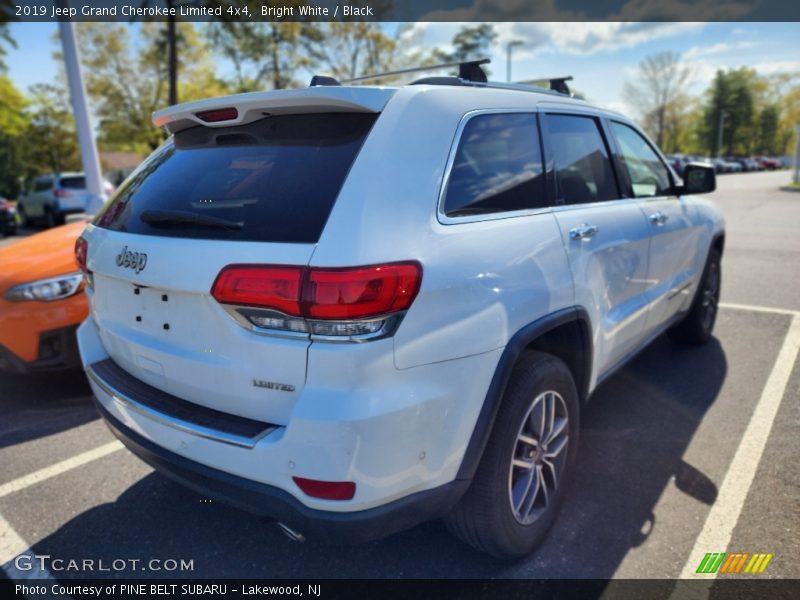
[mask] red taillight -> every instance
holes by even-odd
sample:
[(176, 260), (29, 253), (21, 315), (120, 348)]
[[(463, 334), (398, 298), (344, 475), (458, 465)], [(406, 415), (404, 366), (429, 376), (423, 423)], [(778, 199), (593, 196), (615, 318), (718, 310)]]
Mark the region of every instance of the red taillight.
[(321, 481), (297, 477), (293, 477), (294, 481), (301, 490), (306, 494), (311, 497), (329, 500), (351, 500), (354, 496), (357, 485), (353, 482), (339, 482)]
[(383, 315), (403, 310), (409, 307), (418, 291), (420, 280), (420, 266), (416, 263), (399, 263), (387, 265), (342, 269), (310, 269), (304, 295), (304, 301), (308, 317), (314, 319), (335, 319), (344, 320)]
[(303, 273), (303, 267), (231, 265), (223, 269), (218, 276), (212, 289), (212, 296), (221, 303), (269, 308), (294, 316), (301, 316), (300, 297)]
[(61, 189), (57, 189), (53, 191), (54, 197), (59, 198), (66, 198), (71, 196), (71, 192)]
[(235, 119), (238, 117), (238, 110), (232, 107), (228, 108), (216, 109), (195, 113), (198, 118), (203, 121), (208, 123), (215, 122), (227, 121)]
[(75, 247), (75, 259), (81, 271), (88, 273), (87, 263), (88, 247), (88, 242), (84, 238), (80, 237), (76, 240)]
[(407, 309), (415, 298), (421, 282), (421, 267), (416, 261), (354, 268), (333, 269), (277, 266), (231, 265), (221, 271), (212, 288), (212, 296), (221, 303), (272, 309), (294, 316), (317, 320), (348, 320), (382, 316)]

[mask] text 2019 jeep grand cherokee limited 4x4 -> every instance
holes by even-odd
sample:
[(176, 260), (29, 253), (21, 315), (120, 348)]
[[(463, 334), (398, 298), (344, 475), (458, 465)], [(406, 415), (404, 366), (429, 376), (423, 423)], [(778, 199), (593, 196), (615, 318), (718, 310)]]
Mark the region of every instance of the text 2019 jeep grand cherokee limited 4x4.
[(397, 88), (334, 86), (245, 94), (174, 106), (155, 114), (154, 122), (172, 134), (120, 188), (77, 242), (76, 253), (87, 274), (91, 315), (79, 329), (79, 346), (102, 416), (130, 450), (162, 472), (208, 495), (276, 519), (296, 533), (368, 540), (441, 516), (464, 541), (499, 557), (520, 556), (533, 550), (555, 518), (576, 453), (581, 407), (598, 383), (663, 331), (694, 344), (709, 339), (716, 315), (724, 231), (719, 211), (691, 194), (715, 189), (713, 169), (690, 164), (681, 182), (649, 139), (630, 120), (555, 91), (436, 77)]

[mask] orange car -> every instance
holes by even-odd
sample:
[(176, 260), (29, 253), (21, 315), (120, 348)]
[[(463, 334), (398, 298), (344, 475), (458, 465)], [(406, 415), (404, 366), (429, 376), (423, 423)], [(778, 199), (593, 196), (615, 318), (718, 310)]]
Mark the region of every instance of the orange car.
[(76, 328), (88, 314), (88, 302), (83, 292), (84, 284), (83, 276), (75, 260), (74, 251), (75, 242), (86, 224), (83, 220), (42, 232), (0, 249), (0, 370), (26, 373), (43, 369), (62, 369), (76, 367), (80, 364), (75, 335)]

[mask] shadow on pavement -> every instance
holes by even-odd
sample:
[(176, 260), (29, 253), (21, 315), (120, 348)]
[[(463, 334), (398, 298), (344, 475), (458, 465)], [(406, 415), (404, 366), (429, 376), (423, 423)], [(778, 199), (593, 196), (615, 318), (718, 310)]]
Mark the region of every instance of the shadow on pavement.
[[(703, 347), (677, 350), (662, 337), (627, 367), (602, 385), (584, 411), (578, 467), (559, 520), (542, 548), (533, 557), (507, 564), (476, 552), (451, 537), (439, 522), (429, 523), (374, 543), (346, 547), (327, 542), (291, 543), (275, 526), (228, 507), (203, 502), (198, 495), (153, 472), (130, 487), (116, 501), (86, 511), (34, 546), (35, 552), (63, 558), (96, 557), (110, 562), (117, 557), (194, 559), (194, 572), (176, 573), (125, 571), (102, 574), (123, 577), (342, 578), (531, 578), (611, 578), (630, 549), (641, 545), (658, 525), (653, 510), (665, 488), (674, 481), (680, 490), (708, 504), (714, 501), (717, 491), (709, 479), (681, 459), (703, 416), (716, 399), (727, 372), (726, 356), (716, 340)], [(60, 573), (58, 577), (91, 577), (93, 573)]]
[(49, 373), (45, 372), (28, 375), (0, 373), (0, 408), (3, 416), (0, 422), (0, 448), (51, 435), (81, 425), (100, 417), (91, 400), (92, 393), (83, 370), (67, 371)]

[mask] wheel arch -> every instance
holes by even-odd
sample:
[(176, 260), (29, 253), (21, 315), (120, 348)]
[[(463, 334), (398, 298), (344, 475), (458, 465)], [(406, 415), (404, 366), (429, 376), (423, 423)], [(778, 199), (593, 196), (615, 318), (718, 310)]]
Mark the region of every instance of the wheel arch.
[(472, 479), (482, 456), (491, 432), (513, 368), (525, 350), (534, 349), (550, 353), (563, 360), (572, 373), (578, 390), (579, 400), (583, 403), (588, 397), (593, 355), (590, 317), (583, 308), (575, 306), (554, 312), (523, 327), (511, 337), (499, 360), (459, 469), (456, 479)]
[(711, 247), (719, 251), (720, 255), (722, 255), (724, 251), (725, 241), (725, 231), (716, 232), (712, 238)]

